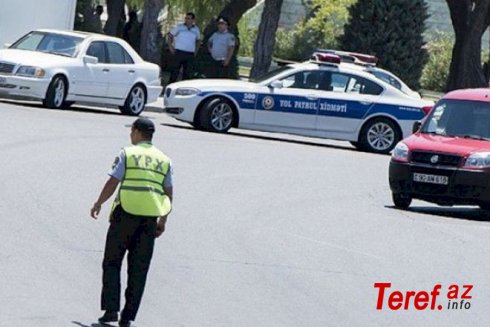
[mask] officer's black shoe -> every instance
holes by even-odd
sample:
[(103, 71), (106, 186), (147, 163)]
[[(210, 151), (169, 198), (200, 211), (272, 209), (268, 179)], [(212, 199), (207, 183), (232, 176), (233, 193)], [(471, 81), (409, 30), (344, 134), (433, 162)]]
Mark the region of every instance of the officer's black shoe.
[(118, 321), (118, 313), (115, 311), (106, 311), (103, 316), (98, 319), (99, 322), (103, 324), (109, 322), (114, 322)]
[(125, 320), (121, 319), (119, 322), (119, 327), (131, 327), (131, 321), (127, 320)]

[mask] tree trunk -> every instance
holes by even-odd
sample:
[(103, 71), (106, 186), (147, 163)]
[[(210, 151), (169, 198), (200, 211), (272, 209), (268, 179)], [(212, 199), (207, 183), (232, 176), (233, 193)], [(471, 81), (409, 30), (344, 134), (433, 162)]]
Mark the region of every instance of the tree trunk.
[(160, 34), (158, 22), (158, 17), (159, 13), (163, 7), (163, 0), (145, 0), (144, 10), (143, 25), (142, 29), (141, 38), (140, 54), (142, 58), (148, 61), (158, 64), (160, 63), (159, 38)]
[(104, 33), (108, 35), (116, 36), (118, 31), (118, 25), (121, 18), (121, 13), (124, 12), (125, 0), (107, 0), (107, 12), (108, 18), (106, 23), (104, 27)]
[(272, 55), (275, 44), (275, 36), (278, 26), (283, 0), (266, 0), (259, 27), (257, 38), (254, 45), (254, 59), (250, 74), (250, 78), (255, 78), (262, 75), (268, 71), (270, 67), (272, 59)]
[(481, 46), (482, 36), (489, 24), (490, 4), (490, 0), (483, 0), (476, 2), (472, 0), (446, 0), (448, 5), (455, 34), (455, 42), (452, 53), (452, 59), (447, 84), (447, 91), (464, 88), (488, 87), (482, 67), (481, 58)]

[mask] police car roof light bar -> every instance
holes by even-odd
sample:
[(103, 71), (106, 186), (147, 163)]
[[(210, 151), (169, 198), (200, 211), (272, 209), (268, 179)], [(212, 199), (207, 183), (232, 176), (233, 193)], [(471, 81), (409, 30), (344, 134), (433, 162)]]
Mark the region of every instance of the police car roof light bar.
[(357, 64), (372, 65), (376, 65), (378, 61), (377, 57), (371, 55), (353, 52), (335, 50), (331, 49), (317, 49), (315, 53), (328, 53), (335, 54), (341, 57), (344, 62), (349, 62)]
[(341, 59), (339, 55), (328, 53), (314, 53), (311, 58), (311, 61), (316, 63), (323, 64), (339, 64), (341, 63)]

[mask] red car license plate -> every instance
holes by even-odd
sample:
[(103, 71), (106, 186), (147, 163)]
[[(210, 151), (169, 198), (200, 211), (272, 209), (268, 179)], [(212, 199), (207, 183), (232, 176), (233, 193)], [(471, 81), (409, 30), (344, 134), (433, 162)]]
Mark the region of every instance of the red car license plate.
[(414, 173), (413, 176), (413, 181), (417, 182), (426, 183), (436, 184), (447, 185), (448, 183), (448, 178), (447, 176), (435, 175), (428, 174)]

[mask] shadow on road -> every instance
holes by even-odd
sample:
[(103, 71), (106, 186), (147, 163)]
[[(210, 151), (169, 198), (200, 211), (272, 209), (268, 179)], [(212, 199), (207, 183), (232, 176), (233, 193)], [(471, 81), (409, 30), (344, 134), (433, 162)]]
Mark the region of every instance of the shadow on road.
[(478, 207), (473, 208), (463, 207), (465, 208), (451, 207), (424, 207), (410, 206), (408, 210), (399, 209), (393, 206), (384, 206), (387, 208), (417, 213), (438, 216), (442, 217), (451, 218), (481, 222), (490, 222), (490, 212), (477, 208)]
[[(246, 138), (266, 140), (272, 141), (276, 141), (284, 143), (288, 143), (304, 145), (313, 146), (336, 149), (348, 151), (361, 152), (350, 146), (343, 146), (328, 144), (319, 143), (308, 141), (287, 139), (273, 136), (255, 135), (237, 132), (229, 131), (225, 134), (238, 137), (242, 137)], [(190, 126), (186, 126), (166, 123), (162, 123), (161, 125), (174, 128), (189, 130), (200, 133), (211, 133), (206, 131), (196, 129)], [(303, 137), (302, 135), (297, 137)]]
[(65, 111), (83, 112), (100, 114), (111, 115), (115, 115), (120, 116), (121, 114), (118, 109), (114, 108), (103, 108), (105, 109), (90, 108), (78, 106), (74, 106), (67, 109), (61, 109)]
[[(102, 114), (111, 115), (121, 115), (119, 109), (115, 107), (108, 107), (99, 109), (95, 107), (86, 107), (78, 103), (69, 108), (63, 109), (58, 109), (61, 111), (67, 111), (82, 112)], [(42, 109), (43, 110), (58, 110), (56, 109), (45, 108), (40, 102), (35, 102), (18, 100), (4, 99), (0, 99), (0, 103), (4, 103), (14, 105), (26, 107)]]
[(110, 325), (105, 325), (98, 323), (92, 323), (91, 325), (87, 325), (77, 321), (72, 321), (73, 324), (80, 327), (103, 327), (112, 326)]

